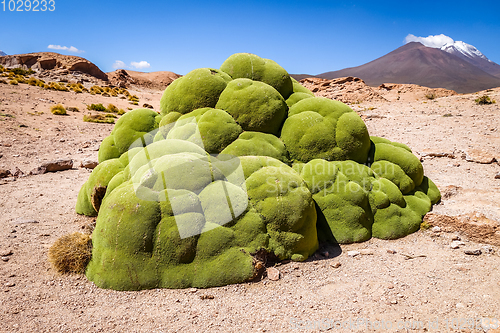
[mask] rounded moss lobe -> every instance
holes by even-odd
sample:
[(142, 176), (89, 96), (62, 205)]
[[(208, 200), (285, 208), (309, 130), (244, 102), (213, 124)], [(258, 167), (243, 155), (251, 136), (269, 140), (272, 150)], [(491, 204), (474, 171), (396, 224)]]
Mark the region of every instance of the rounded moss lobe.
[(99, 163), (109, 159), (118, 158), (129, 149), (133, 142), (140, 138), (148, 144), (152, 142), (154, 137), (150, 132), (158, 128), (161, 117), (159, 114), (154, 111), (149, 109), (136, 109), (124, 114), (117, 122), (114, 128), (109, 136), (103, 140), (99, 149), (98, 159)]
[(173, 112), (177, 112), (181, 114), (185, 114), (197, 109), (207, 107), (214, 108), (221, 92), (226, 88), (227, 83), (232, 80), (229, 75), (217, 69), (205, 68), (200, 68), (190, 72), (185, 76), (177, 79), (165, 89), (160, 102), (160, 110), (163, 115)]
[(221, 109), (230, 114), (245, 131), (254, 131), (268, 133), (277, 135), (286, 116), (288, 108), (286, 103), (282, 96), (272, 87), (265, 83), (241, 78), (243, 79), (236, 79), (230, 82), (220, 96), (216, 108)]
[(178, 139), (190, 141), (204, 148), (208, 153), (213, 154), (219, 153), (231, 143), (236, 140), (243, 130), (229, 114), (222, 110), (210, 108), (201, 108), (181, 116), (179, 113), (170, 113), (161, 120), (160, 125), (160, 132), (161, 138), (155, 138), (155, 141), (162, 139)]
[(281, 137), (290, 154), (292, 160), (303, 162), (307, 162), (317, 158), (328, 160), (353, 160), (360, 163), (366, 162), (370, 148), (370, 138), (365, 124), (357, 114), (345, 104), (325, 98), (315, 97), (301, 100), (294, 104), (289, 111), (289, 115), (282, 128)]
[(273, 60), (262, 58), (256, 55), (248, 53), (236, 53), (225, 60), (220, 69), (230, 75), (233, 79), (244, 78), (263, 82), (273, 87), (286, 99), (293, 93), (293, 85), (292, 80), (287, 71), (275, 62)]
[(227, 154), (235, 156), (267, 156), (275, 158), (285, 163), (289, 162), (287, 150), (281, 140), (273, 135), (259, 132), (243, 132), (237, 139), (223, 150), (221, 154)]

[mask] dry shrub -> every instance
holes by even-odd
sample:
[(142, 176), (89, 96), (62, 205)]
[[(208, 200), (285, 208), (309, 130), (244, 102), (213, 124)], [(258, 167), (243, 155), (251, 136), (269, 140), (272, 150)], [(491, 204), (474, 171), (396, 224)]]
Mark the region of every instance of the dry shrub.
[(76, 231), (75, 233), (66, 235), (59, 238), (49, 249), (48, 256), (49, 261), (56, 270), (61, 273), (70, 273), (81, 274), (85, 272), (85, 269), (91, 258), (92, 248), (91, 236), (88, 234), (84, 234)]

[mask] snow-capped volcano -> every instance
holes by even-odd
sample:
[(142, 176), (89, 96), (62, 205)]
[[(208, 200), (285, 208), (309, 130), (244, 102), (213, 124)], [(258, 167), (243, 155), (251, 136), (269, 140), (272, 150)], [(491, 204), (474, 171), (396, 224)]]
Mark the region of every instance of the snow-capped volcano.
[(433, 35), (426, 37), (420, 37), (410, 34), (405, 39), (405, 43), (414, 42), (419, 42), (425, 46), (434, 48), (438, 48), (448, 53), (456, 56), (468, 62), (489, 74), (495, 76), (500, 77), (500, 65), (488, 59), (485, 55), (472, 45), (461, 41), (455, 41), (450, 37), (443, 34), (437, 35)]
[(0, 56), (4, 56), (7, 55), (7, 54), (0, 50)]

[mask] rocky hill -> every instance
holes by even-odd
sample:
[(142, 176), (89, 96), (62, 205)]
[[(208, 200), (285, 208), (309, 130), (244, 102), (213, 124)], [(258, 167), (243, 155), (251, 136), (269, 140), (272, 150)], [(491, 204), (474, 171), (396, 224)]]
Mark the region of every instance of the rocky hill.
[(51, 71), (57, 74), (66, 74), (69, 72), (78, 72), (83, 73), (104, 81), (108, 80), (107, 75), (99, 69), (96, 65), (84, 58), (75, 56), (63, 55), (51, 52), (41, 52), (37, 53), (33, 53), (12, 55), (0, 56), (0, 65), (8, 68), (19, 67), (26, 69), (31, 69), (36, 72)]

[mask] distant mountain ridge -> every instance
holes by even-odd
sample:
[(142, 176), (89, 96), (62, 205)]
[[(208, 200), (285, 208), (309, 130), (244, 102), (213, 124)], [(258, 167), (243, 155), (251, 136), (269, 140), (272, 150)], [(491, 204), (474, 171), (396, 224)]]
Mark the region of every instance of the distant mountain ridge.
[(0, 51), (0, 56), (6, 56), (7, 54), (1, 50)]
[(462, 93), (470, 93), (500, 86), (500, 78), (487, 72), (492, 68), (495, 74), (498, 65), (490, 61), (481, 53), (474, 53), (475, 48), (467, 48), (468, 44), (461, 48), (454, 44), (444, 49), (427, 47), (418, 42), (411, 42), (383, 56), (364, 65), (320, 74), (315, 76), (320, 78), (329, 79), (351, 76), (362, 78), (370, 86), (376, 86), (386, 83), (415, 84), (432, 88), (446, 88)]

